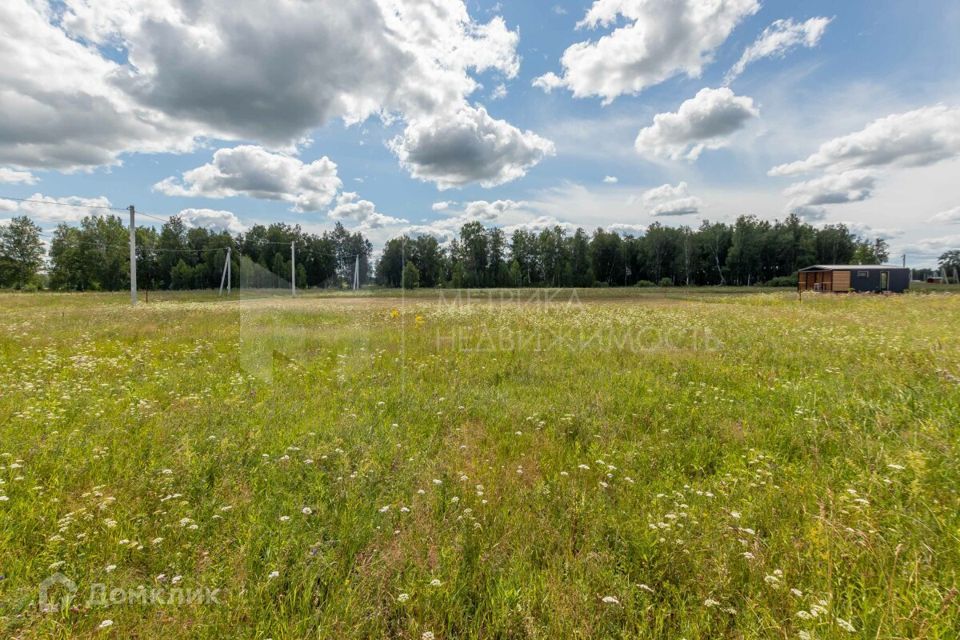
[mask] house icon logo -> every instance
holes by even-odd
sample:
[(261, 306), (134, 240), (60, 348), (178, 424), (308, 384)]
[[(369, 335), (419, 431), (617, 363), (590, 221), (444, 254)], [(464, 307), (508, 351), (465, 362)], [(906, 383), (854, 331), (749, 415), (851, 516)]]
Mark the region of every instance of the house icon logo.
[(38, 603), (40, 610), (46, 612), (61, 610), (69, 606), (77, 589), (76, 584), (68, 577), (63, 574), (58, 572), (50, 576), (40, 583)]

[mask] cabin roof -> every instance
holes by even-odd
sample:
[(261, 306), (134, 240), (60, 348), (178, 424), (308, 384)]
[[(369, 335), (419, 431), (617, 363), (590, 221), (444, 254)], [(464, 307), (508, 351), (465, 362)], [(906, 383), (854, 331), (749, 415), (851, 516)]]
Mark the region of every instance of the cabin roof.
[(841, 265), (813, 265), (799, 270), (800, 272), (811, 271), (853, 270), (902, 270), (908, 268), (903, 266), (885, 264), (873, 265)]

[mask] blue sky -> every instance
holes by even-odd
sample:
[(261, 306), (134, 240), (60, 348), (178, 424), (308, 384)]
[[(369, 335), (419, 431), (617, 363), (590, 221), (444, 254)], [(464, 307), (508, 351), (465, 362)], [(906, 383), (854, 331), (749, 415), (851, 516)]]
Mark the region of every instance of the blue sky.
[[(467, 219), (505, 226), (605, 226), (637, 233), (653, 222), (698, 226), (703, 219), (732, 221), (740, 213), (780, 219), (793, 210), (817, 225), (843, 221), (867, 236), (883, 236), (914, 265), (930, 264), (945, 249), (960, 248), (960, 115), (960, 4), (949, 1), (794, 2), (745, 0), (609, 0), (551, 3), (373, 0), (345, 3), (279, 1), (272, 12), (251, 1), (66, 0), (54, 3), (12, 0), (0, 8), (0, 76), (6, 99), (0, 101), (0, 218), (27, 212), (49, 228), (86, 210), (3, 200), (3, 196), (136, 208), (164, 216), (183, 212), (188, 222), (240, 229), (255, 223), (286, 221), (319, 232), (338, 220), (379, 242), (401, 233), (431, 233), (446, 239)], [(729, 72), (749, 49), (756, 52), (734, 79)]]

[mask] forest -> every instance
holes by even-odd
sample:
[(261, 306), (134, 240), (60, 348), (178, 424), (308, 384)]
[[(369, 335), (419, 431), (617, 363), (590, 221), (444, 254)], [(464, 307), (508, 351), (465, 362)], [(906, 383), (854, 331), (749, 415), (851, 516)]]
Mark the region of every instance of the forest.
[[(791, 286), (797, 270), (812, 264), (878, 264), (891, 258), (885, 240), (862, 238), (842, 224), (814, 226), (793, 215), (772, 222), (753, 216), (740, 216), (733, 224), (704, 221), (698, 228), (665, 226), (656, 222), (637, 236), (601, 229), (591, 232), (557, 226), (536, 230), (520, 227), (509, 231), (472, 222), (463, 225), (456, 237), (443, 244), (432, 235), (399, 236), (386, 242), (377, 261), (371, 240), (339, 223), (318, 235), (284, 223), (257, 225), (240, 234), (188, 226), (175, 215), (159, 228), (141, 226), (136, 229), (138, 288), (148, 290), (218, 288), (229, 248), (234, 286), (253, 288), (288, 287), (291, 279), (291, 244), (295, 245), (296, 283), (299, 288), (338, 288), (350, 285), (358, 267), (360, 283), (392, 287), (556, 287), (704, 285), (754, 285)], [(25, 215), (0, 226), (0, 287), (73, 291), (121, 290), (129, 287), (129, 231), (120, 216), (87, 216), (75, 226), (60, 224), (53, 231), (45, 248), (40, 227)], [(940, 262), (951, 274), (960, 262), (957, 252), (946, 252)]]

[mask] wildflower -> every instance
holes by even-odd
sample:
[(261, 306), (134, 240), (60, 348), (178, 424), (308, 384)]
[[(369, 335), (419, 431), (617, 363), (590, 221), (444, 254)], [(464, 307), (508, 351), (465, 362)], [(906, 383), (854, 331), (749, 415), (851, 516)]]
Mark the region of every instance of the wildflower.
[(431, 631), (425, 631), (421, 636), (421, 640), (435, 640), (435, 636), (433, 632)]
[(407, 602), (410, 598), (409, 594), (405, 593), (400, 593), (397, 598), (398, 602), (403, 603)]
[(311, 515), (313, 512), (311, 508), (306, 506), (302, 508), (301, 512), (305, 515)]
[(904, 466), (897, 464), (891, 463), (887, 465), (887, 467), (892, 470), (899, 471), (903, 470), (906, 468)]
[(104, 568), (106, 573), (110, 573), (114, 571), (117, 567), (115, 564), (110, 564), (112, 565), (108, 565)]
[(152, 540), (152, 544), (155, 545), (157, 545), (161, 543), (164, 539), (163, 537), (157, 537)]
[(443, 481), (439, 479), (434, 479), (432, 480), (433, 484), (437, 486), (442, 485)]
[(647, 585), (643, 583), (637, 584), (638, 588), (639, 588), (650, 593), (653, 593), (654, 591), (652, 588)]
[(430, 586), (435, 587), (439, 587), (443, 584), (442, 583), (439, 579), (435, 578), (431, 580), (430, 585)]
[(588, 470), (591, 468), (586, 464), (581, 464), (577, 466), (579, 467), (578, 468), (582, 470)]
[(9, 500), (8, 496), (4, 495), (0, 495), (0, 502), (5, 502)]
[(382, 506), (379, 510), (380, 513), (385, 513), (389, 511), (390, 507), (389, 505)]
[(795, 588), (791, 588), (790, 591), (791, 594), (797, 597), (803, 597), (803, 592), (800, 590)]
[(602, 602), (603, 602), (607, 604), (619, 605), (620, 603), (618, 599), (616, 597), (607, 595), (602, 598)]
[(109, 619), (105, 619), (98, 625), (98, 629), (105, 629), (113, 625), (113, 621)]
[(279, 571), (273, 570), (275, 571), (271, 571), (268, 575), (268, 579), (274, 579), (279, 577)]
[(279, 520), (282, 522), (286, 522), (290, 520), (290, 517), (286, 515), (282, 516), (280, 516)]
[(753, 560), (755, 558), (754, 554), (748, 551), (749, 552), (743, 552), (743, 557), (749, 560)]
[(401, 513), (409, 513), (410, 511), (410, 509), (408, 507), (404, 506), (400, 508)]
[(711, 598), (708, 598), (704, 600), (704, 606), (710, 608), (719, 606), (719, 602)]
[(731, 510), (730, 515), (733, 519), (738, 520), (742, 517), (741, 516), (740, 512), (736, 511), (732, 511)]
[(849, 622), (841, 618), (837, 617), (836, 621), (839, 626), (846, 631), (852, 633), (856, 633), (856, 628)]

